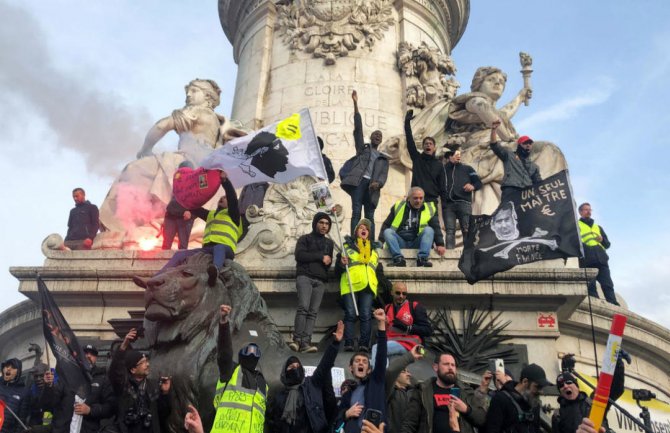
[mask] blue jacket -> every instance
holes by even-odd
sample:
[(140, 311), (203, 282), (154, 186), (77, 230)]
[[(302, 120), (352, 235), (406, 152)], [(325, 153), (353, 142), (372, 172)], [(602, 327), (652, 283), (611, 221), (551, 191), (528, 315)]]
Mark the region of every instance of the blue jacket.
[[(387, 357), (387, 342), (386, 331), (381, 331), (377, 330), (377, 351), (375, 361), (375, 366), (370, 375), (357, 386), (365, 386), (364, 394), (365, 400), (365, 407), (360, 417), (365, 417), (365, 410), (370, 409), (374, 409), (382, 412), (382, 421), (386, 422), (385, 378)], [(351, 405), (351, 398), (352, 392), (348, 392), (342, 396), (339, 415), (336, 421), (336, 429), (344, 423), (343, 431), (346, 433), (359, 433), (358, 419), (345, 420), (345, 413)]]

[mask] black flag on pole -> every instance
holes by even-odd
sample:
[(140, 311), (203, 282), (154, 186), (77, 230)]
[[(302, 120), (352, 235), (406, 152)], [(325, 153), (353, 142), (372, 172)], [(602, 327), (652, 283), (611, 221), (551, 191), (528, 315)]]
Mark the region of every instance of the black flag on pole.
[(579, 235), (575, 207), (571, 192), (567, 171), (563, 171), (529, 188), (522, 190), (500, 205), (493, 215), (471, 216), (467, 237), (464, 242), (464, 249), (458, 267), (465, 275), (470, 284), (518, 265), (543, 260), (582, 256), (582, 246)]
[(38, 290), (42, 305), (43, 330), (45, 338), (57, 360), (56, 369), (59, 380), (62, 380), (65, 386), (82, 398), (86, 398), (90, 390), (90, 366), (78, 341), (40, 276), (37, 277)]

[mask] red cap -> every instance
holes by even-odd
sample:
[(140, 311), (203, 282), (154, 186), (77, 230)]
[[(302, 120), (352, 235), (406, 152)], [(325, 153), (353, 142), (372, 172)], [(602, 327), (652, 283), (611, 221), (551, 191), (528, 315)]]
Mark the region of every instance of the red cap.
[(521, 136), (517, 141), (517, 144), (522, 144), (528, 142), (533, 143), (533, 141), (529, 136), (523, 135), (525, 136)]

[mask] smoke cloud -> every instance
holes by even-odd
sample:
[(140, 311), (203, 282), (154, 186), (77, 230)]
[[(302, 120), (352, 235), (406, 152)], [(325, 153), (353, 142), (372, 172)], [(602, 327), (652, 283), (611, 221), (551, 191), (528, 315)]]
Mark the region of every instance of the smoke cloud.
[[(5, 107), (0, 118), (0, 127), (9, 143), (23, 144), (21, 138), (22, 131), (30, 129), (35, 120), (26, 115), (37, 116), (47, 124), (61, 147), (68, 148), (82, 154), (91, 172), (104, 176), (116, 175), (120, 164), (133, 158), (142, 143), (144, 134), (152, 122), (147, 112), (123, 105), (110, 93), (103, 93), (87, 87), (87, 82), (67, 75), (56, 68), (50, 55), (46, 39), (37, 21), (26, 11), (0, 1), (0, 92), (12, 107), (25, 106), (24, 110)], [(40, 149), (28, 149), (35, 152)]]

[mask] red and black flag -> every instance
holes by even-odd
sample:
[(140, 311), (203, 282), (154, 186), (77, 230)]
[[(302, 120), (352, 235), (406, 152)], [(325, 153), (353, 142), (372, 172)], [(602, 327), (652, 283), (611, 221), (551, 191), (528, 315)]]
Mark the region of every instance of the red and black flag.
[(582, 245), (580, 240), (574, 203), (568, 178), (567, 171), (563, 171), (527, 189), (519, 191), (500, 205), (493, 215), (471, 216), (468, 233), (464, 243), (464, 249), (459, 264), (459, 269), (465, 274), (467, 281), (471, 284), (500, 272), (510, 269), (517, 265), (543, 260), (582, 256)]
[(46, 339), (57, 360), (56, 369), (59, 380), (63, 382), (66, 387), (82, 398), (86, 398), (90, 391), (90, 366), (78, 341), (40, 276), (37, 277), (38, 290), (42, 305), (43, 330)]

